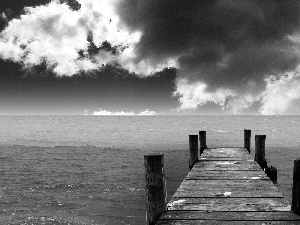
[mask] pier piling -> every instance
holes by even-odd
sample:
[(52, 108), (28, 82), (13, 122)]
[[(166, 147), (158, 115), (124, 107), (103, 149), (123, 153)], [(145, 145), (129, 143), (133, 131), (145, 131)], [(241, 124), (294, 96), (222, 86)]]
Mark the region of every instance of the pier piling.
[(154, 225), (158, 219), (161, 214), (166, 211), (167, 207), (167, 203), (166, 199), (167, 195), (166, 188), (165, 172), (164, 167), (164, 155), (160, 154), (154, 155), (144, 155), (145, 175), (146, 185), (145, 189), (146, 193), (146, 219), (147, 225)]
[(265, 143), (266, 135), (255, 135), (255, 160), (261, 167), (263, 169), (267, 168), (265, 156)]
[(272, 166), (268, 166), (266, 169), (266, 171), (265, 171), (268, 176), (271, 180), (271, 181), (276, 182), (277, 180), (277, 170), (276, 168)]
[(247, 129), (244, 129), (244, 148), (246, 148), (250, 154), (251, 151), (251, 147), (250, 149), (251, 145), (251, 130)]
[(200, 155), (202, 154), (205, 148), (207, 148), (206, 141), (206, 131), (199, 131), (199, 135), (200, 149)]
[(198, 160), (198, 135), (189, 135), (189, 151), (190, 153), (189, 166), (190, 171), (194, 165)]
[(296, 214), (299, 215), (300, 215), (300, 158), (298, 158), (294, 160), (293, 177), (292, 197), (292, 204), (291, 211)]

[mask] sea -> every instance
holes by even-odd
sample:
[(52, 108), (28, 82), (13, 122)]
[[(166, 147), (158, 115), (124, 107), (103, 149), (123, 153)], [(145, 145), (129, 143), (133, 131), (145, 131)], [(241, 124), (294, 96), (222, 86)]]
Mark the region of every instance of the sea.
[(69, 224), (82, 225), (106, 225), (145, 224), (145, 198), (144, 155), (156, 153), (164, 153), (168, 200), (172, 197), (189, 170), (188, 165), (189, 149), (188, 135), (197, 134), (201, 130), (207, 130), (207, 146), (212, 147), (242, 147), (244, 129), (252, 129), (251, 148), (254, 156), (254, 135), (266, 135), (266, 158), (269, 164), (276, 167), (278, 171), (278, 180), (276, 185), (287, 200), (291, 202), (293, 163), (296, 158), (300, 157), (300, 116), (209, 116), (0, 116), (0, 224), (52, 224), (65, 225)]

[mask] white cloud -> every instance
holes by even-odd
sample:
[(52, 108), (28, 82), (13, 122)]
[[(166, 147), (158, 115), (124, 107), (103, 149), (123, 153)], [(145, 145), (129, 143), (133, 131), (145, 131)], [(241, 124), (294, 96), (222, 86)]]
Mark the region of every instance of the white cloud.
[(252, 106), (253, 103), (259, 101), (261, 97), (258, 93), (258, 95), (247, 93), (243, 95), (237, 95), (233, 98), (228, 101), (227, 105), (227, 109), (228, 109), (234, 114), (240, 114), (246, 109), (247, 109)]
[[(0, 35), (0, 57), (22, 63), (26, 67), (37, 65), (46, 60), (47, 64), (53, 67), (56, 74), (70, 76), (80, 71), (85, 71), (97, 68), (110, 63), (117, 62), (130, 71), (142, 74), (147, 75), (165, 68), (178, 65), (176, 59), (167, 59), (163, 61), (155, 62), (149, 59), (137, 59), (135, 48), (141, 37), (141, 32), (129, 30), (125, 26), (121, 24), (118, 16), (115, 11), (114, 4), (118, 1), (114, 0), (79, 0), (82, 9), (73, 12), (66, 4), (60, 4), (59, 1), (54, 0), (48, 4), (35, 7), (29, 7), (25, 8), (26, 14), (17, 19), (13, 19), (3, 31)], [(92, 31), (95, 45), (99, 47), (104, 41), (108, 41), (112, 46), (119, 45), (128, 46), (120, 55), (114, 55), (106, 51), (102, 50), (96, 55), (89, 58), (80, 58), (78, 53), (81, 49), (86, 53), (89, 45), (87, 39), (87, 34)], [(5, 13), (0, 16), (5, 19)]]
[(204, 83), (200, 82), (190, 83), (185, 79), (180, 79), (177, 83), (177, 87), (175, 92), (172, 94), (175, 96), (179, 96), (179, 101), (181, 105), (180, 104), (179, 110), (193, 109), (197, 109), (200, 106), (202, 106), (210, 102), (212, 102), (222, 107), (225, 107), (226, 102), (229, 97), (235, 96), (235, 93), (230, 90), (223, 89), (219, 89), (214, 92), (208, 92), (207, 89), (207, 85)]
[(6, 29), (1, 33), (0, 44), (0, 56), (5, 59), (10, 59), (16, 62), (23, 62), (28, 67), (39, 64), (45, 59), (49, 65), (55, 65), (54, 71), (60, 75), (68, 75), (76, 73), (81, 67), (81, 60), (78, 60), (78, 51), (87, 47), (88, 43), (86, 39), (86, 28), (82, 26), (78, 26), (78, 21), (81, 17), (80, 12), (70, 10), (68, 6), (64, 4), (58, 4), (52, 1), (50, 4), (33, 8), (26, 8), (26, 14), (21, 16), (20, 19), (14, 19), (10, 21)]
[(286, 75), (276, 76), (270, 76), (265, 80), (266, 84), (266, 88), (265, 91), (257, 93), (250, 93), (249, 90), (238, 94), (231, 90), (221, 89), (217, 89), (216, 91), (212, 92), (207, 91), (207, 85), (201, 82), (189, 83), (184, 79), (178, 80), (176, 91), (172, 94), (175, 96), (179, 96), (179, 100), (180, 106), (178, 110), (196, 109), (200, 106), (202, 106), (210, 102), (220, 106), (222, 110), (226, 109), (235, 114), (240, 114), (246, 109), (252, 106), (256, 102), (260, 102), (261, 106), (258, 110), (259, 113), (263, 115), (274, 115), (289, 114), (292, 110), (294, 106), (293, 103), (300, 99), (300, 66), (293, 72), (287, 73)]
[[(120, 111), (113, 112), (105, 110), (99, 109), (98, 111), (94, 111), (91, 115), (95, 115), (108, 116), (116, 116), (114, 115), (121, 116), (132, 116), (139, 115), (144, 116), (157, 115), (157, 113), (153, 111), (149, 111), (148, 109), (137, 114), (135, 112), (131, 111), (130, 112)], [(86, 109), (84, 112), (84, 115), (88, 115), (88, 111)]]
[(260, 109), (260, 113), (264, 115), (278, 115), (287, 113), (289, 109), (292, 105), (295, 100), (300, 99), (300, 74), (296, 73), (290, 73), (286, 76), (283, 76), (278, 79), (276, 77), (272, 76), (266, 80), (267, 85), (266, 86), (266, 91), (262, 95), (262, 106)]
[(100, 115), (111, 116), (115, 115), (128, 116), (132, 116), (136, 114), (133, 112), (126, 112), (122, 111), (112, 112), (100, 109), (99, 111), (94, 111), (92, 115)]
[(147, 115), (145, 116), (157, 115), (157, 113), (153, 111), (149, 111), (149, 109), (148, 109), (144, 111), (143, 111), (137, 115)]

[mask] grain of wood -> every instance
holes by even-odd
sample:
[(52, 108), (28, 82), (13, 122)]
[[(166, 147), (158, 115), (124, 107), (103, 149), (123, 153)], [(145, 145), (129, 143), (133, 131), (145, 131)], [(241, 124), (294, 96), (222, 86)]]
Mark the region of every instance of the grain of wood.
[(223, 221), (246, 220), (253, 221), (258, 220), (272, 221), (276, 220), (295, 221), (295, 220), (300, 222), (300, 217), (296, 215), (291, 212), (277, 212), (271, 211), (257, 212), (259, 211), (251, 212), (227, 212), (209, 211), (205, 212), (199, 211), (169, 211), (161, 215), (160, 219), (179, 219), (177, 220), (183, 219), (181, 220), (187, 219), (192, 220), (190, 219), (203, 220), (214, 220)]
[(208, 220), (160, 220), (155, 224), (158, 225), (203, 225), (201, 224), (210, 225), (299, 225), (299, 221), (253, 221), (226, 221)]
[(230, 211), (290, 211), (290, 206), (286, 204), (285, 200), (281, 198), (178, 198), (174, 198), (167, 204), (168, 210), (174, 210), (197, 211), (219, 211), (223, 212)]
[(205, 170), (205, 171), (210, 170), (236, 170), (243, 171), (243, 170), (247, 171), (252, 170), (261, 171), (261, 169), (259, 165), (256, 162), (252, 161), (199, 161), (194, 165), (193, 169), (194, 171)]
[(186, 175), (186, 180), (190, 179), (193, 180), (199, 179), (199, 180), (203, 179), (214, 180), (220, 180), (218, 179), (225, 180), (242, 180), (247, 179), (245, 180), (252, 179), (265, 179), (269, 180), (268, 176), (262, 171), (243, 171), (233, 170), (229, 171), (224, 170), (220, 171), (213, 170), (207, 171), (197, 171), (193, 170)]

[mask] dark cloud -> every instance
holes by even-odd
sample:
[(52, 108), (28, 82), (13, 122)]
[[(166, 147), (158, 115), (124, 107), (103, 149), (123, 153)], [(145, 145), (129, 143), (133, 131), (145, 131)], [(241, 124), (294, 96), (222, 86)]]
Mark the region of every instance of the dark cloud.
[(128, 46), (122, 44), (118, 45), (113, 45), (109, 42), (106, 40), (101, 43), (98, 48), (94, 41), (93, 32), (91, 31), (89, 31), (87, 36), (87, 40), (89, 43), (86, 53), (84, 50), (80, 50), (78, 53), (80, 57), (81, 58), (85, 57), (92, 58), (96, 55), (102, 50), (103, 51), (109, 52), (113, 55), (118, 55), (124, 51)]
[(76, 11), (80, 10), (81, 6), (80, 2), (79, 4), (77, 0), (60, 0), (60, 2), (61, 4), (66, 3), (72, 10)]
[(122, 21), (133, 30), (141, 30), (143, 34), (137, 48), (140, 59), (147, 58), (158, 61), (168, 57), (179, 57), (181, 76), (185, 76), (192, 80), (202, 80), (212, 88), (223, 87), (238, 89), (241, 83), (256, 82), (263, 87), (263, 80), (265, 75), (293, 70), (300, 61), (300, 57), (295, 52), (287, 37), (300, 29), (300, 7), (299, 0), (188, 0), (166, 0), (162, 1), (156, 0), (131, 0), (129, 1), (120, 1), (117, 7)]

